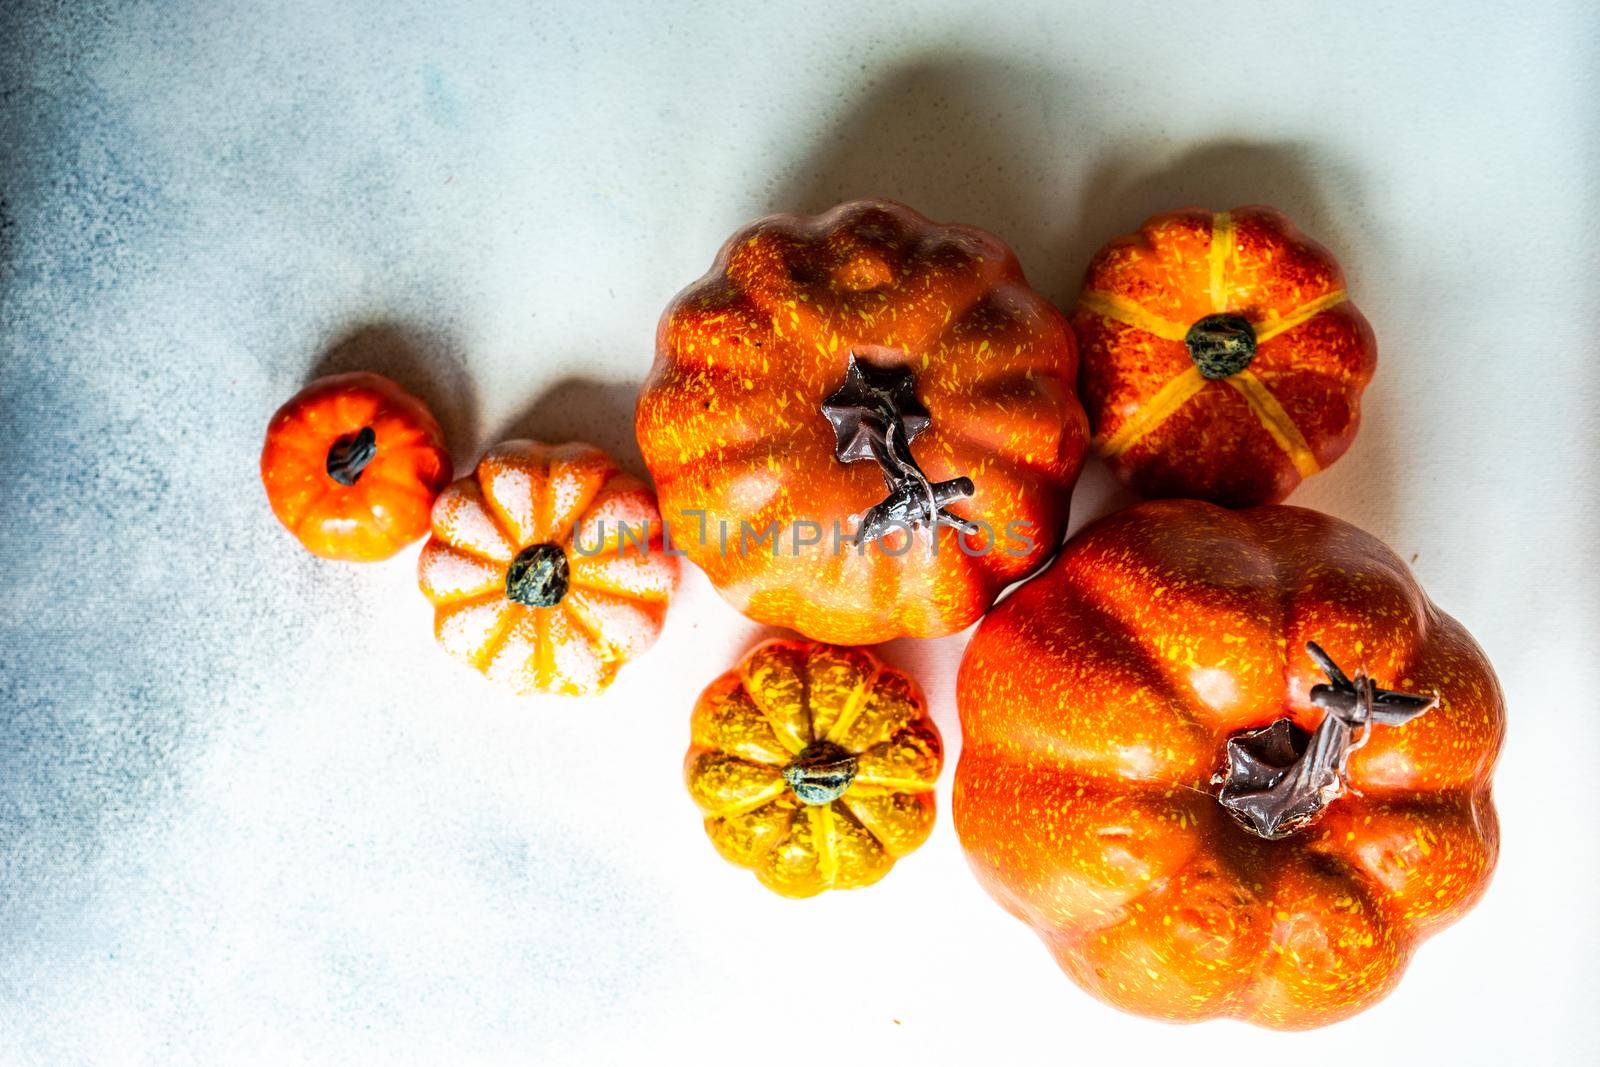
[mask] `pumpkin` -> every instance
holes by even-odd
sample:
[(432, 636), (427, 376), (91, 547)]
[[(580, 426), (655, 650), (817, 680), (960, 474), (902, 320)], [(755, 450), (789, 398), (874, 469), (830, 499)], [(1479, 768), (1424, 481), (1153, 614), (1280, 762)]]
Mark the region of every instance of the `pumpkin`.
[(1341, 268), (1327, 250), (1300, 233), (1284, 215), (1267, 207), (1246, 207), (1220, 213), (1191, 209), (1153, 217), (1135, 234), (1116, 238), (1094, 257), (1072, 321), (1082, 355), (1080, 389), (1094, 432), (1093, 446), (1124, 483), (1147, 497), (1194, 497), (1234, 507), (1278, 502), (1307, 477), (1330, 465), (1350, 447), (1358, 428), (1360, 396), (1376, 369), (1376, 345), (1370, 326), (1348, 297)]
[(1055, 564), (1002, 603), (978, 628), (959, 669), (958, 698), (964, 745), (953, 792), (956, 828), (976, 876), (995, 899), (1039, 934), (1064, 970), (1090, 993), (1124, 1010), (1176, 1022), (1227, 1015), (1281, 1030), (1316, 1027), (1359, 1012), (1390, 991), (1418, 942), (1465, 914), (1485, 889), (1499, 846), (1489, 781), (1505, 729), (1502, 694), (1486, 656), (1462, 627), (1430, 603), (1402, 562), (1378, 540), (1347, 523), (1310, 510), (1272, 505), (1232, 512), (1201, 501), (1160, 501), (1137, 506), (1099, 521), (1068, 542)]
[(873, 884), (929, 836), (935, 817), (934, 788), (942, 761), (940, 737), (915, 683), (864, 649), (777, 639), (756, 646), (739, 665), (706, 687), (694, 709), (685, 771), (689, 792), (705, 816), (704, 827), (716, 849), (733, 864), (752, 869), (763, 885), (784, 896), (798, 897)]
[(673, 300), (659, 326), (656, 361), (637, 405), (636, 429), (676, 546), (705, 571), (723, 597), (750, 617), (825, 641), (855, 644), (950, 634), (976, 621), (1002, 588), (1038, 568), (1059, 543), (1087, 439), (1086, 420), (1074, 394), (1075, 346), (1063, 316), (1028, 286), (1013, 253), (994, 236), (970, 227), (935, 224), (901, 204), (860, 200), (815, 217), (775, 216), (751, 224), (727, 242), (709, 273)]
[(452, 469), (439, 425), (423, 403), (389, 379), (373, 373), (355, 372), (320, 378), (303, 389), (276, 411), (269, 424), (260, 461), (261, 475), (274, 516), (311, 552), (326, 559), (372, 561), (388, 558), (427, 533), (432, 501), (451, 477)]
[(444, 648), (496, 682), (519, 693), (594, 694), (611, 684), (621, 664), (646, 650), (657, 639), (677, 577), (677, 559), (663, 549), (660, 515), (648, 486), (621, 471), (605, 452), (586, 444), (551, 445), (513, 439), (488, 450), (472, 474), (451, 484), (439, 497), (432, 512), (432, 533), (418, 560), (420, 588), (434, 606), (435, 633)]

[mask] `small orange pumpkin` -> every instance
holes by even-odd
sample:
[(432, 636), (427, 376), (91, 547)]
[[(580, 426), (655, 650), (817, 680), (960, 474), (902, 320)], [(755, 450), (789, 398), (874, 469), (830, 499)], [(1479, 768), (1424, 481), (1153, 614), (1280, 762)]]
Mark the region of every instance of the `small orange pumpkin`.
[(272, 416), (260, 460), (261, 475), (274, 515), (312, 554), (335, 560), (372, 561), (386, 559), (428, 532), (430, 506), (453, 472), (438, 423), (423, 403), (389, 379), (365, 371), (322, 377), (304, 388)]
[(916, 684), (865, 649), (773, 639), (754, 648), (735, 669), (718, 678), (702, 694), (694, 711), (685, 772), (690, 793), (705, 815), (705, 832), (728, 861), (753, 870), (763, 885), (786, 897), (808, 897), (826, 890), (866, 886), (880, 880), (895, 862), (925, 842), (935, 820), (934, 788), (942, 763), (941, 741)]
[(1115, 239), (1094, 256), (1072, 323), (1082, 355), (1080, 391), (1095, 434), (1093, 446), (1123, 482), (1145, 496), (1200, 498), (1232, 508), (1278, 502), (1306, 478), (1334, 462), (1350, 447), (1358, 429), (1360, 396), (1374, 374), (1377, 356), (1373, 331), (1347, 295), (1343, 273), (1332, 255), (1271, 207), (1241, 207), (1227, 213), (1190, 209), (1152, 217), (1137, 233)]
[(678, 574), (677, 558), (663, 550), (661, 520), (652, 491), (637, 479), (622, 472), (605, 452), (586, 444), (549, 445), (517, 439), (490, 448), (471, 475), (453, 482), (439, 497), (432, 512), (432, 535), (418, 559), (419, 586), (435, 607), (435, 633), (442, 645), (496, 682), (521, 693), (595, 694), (609, 686), (621, 664), (646, 650), (658, 637)]

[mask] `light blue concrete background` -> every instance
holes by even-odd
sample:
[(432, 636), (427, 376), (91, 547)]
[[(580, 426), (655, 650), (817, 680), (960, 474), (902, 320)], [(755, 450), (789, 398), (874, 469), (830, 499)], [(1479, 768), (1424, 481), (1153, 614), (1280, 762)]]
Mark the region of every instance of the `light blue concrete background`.
[[(1597, 22), (1592, 5), (1131, 3), (658, 4), (83, 2), (0, 5), (0, 576), (0, 1063), (603, 1062), (993, 1062), (1595, 1063), (1600, 1060), (1596, 835), (1597, 427)], [(1104, 1010), (1063, 979), (1030, 934), (987, 901), (967, 874), (946, 811), (931, 843), (873, 890), (800, 904), (776, 900), (713, 855), (678, 779), (691, 699), (756, 633), (691, 575), (663, 642), (602, 700), (586, 704), (504, 700), (435, 650), (409, 555), (369, 569), (324, 565), (301, 553), (268, 515), (254, 467), (266, 416), (316, 368), (374, 365), (424, 391), (444, 418), (461, 467), (499, 436), (589, 437), (637, 466), (630, 412), (660, 309), (747, 217), (879, 193), (1007, 236), (1039, 288), (1066, 303), (1093, 248), (1158, 209), (1272, 202), (1339, 253), (1383, 351), (1366, 425), (1351, 454), (1295, 497), (1369, 527), (1411, 560), (1427, 588), (1490, 649), (1511, 699), (1512, 735), (1498, 782), (1506, 845), (1494, 889), (1473, 916), (1423, 949), (1398, 992), (1370, 1014), (1312, 1038), (1150, 1024)], [(963, 638), (887, 650), (923, 679), (956, 756), (952, 681)], [(1090, 468), (1075, 499), (1080, 522), (1116, 503), (1103, 470)]]

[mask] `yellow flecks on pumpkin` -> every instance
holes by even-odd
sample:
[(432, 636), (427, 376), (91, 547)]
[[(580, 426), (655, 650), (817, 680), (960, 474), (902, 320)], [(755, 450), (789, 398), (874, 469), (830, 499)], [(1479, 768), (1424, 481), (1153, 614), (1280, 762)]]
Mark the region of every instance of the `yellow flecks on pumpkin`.
[[(818, 405), (839, 383), (848, 351), (875, 347), (917, 369), (917, 394), (935, 415), (913, 450), (935, 480), (963, 475), (979, 478), (978, 493), (953, 509), (1000, 532), (1015, 521), (1030, 530), (1031, 547), (1020, 553), (961, 554), (948, 527), (936, 539), (938, 554), (918, 548), (894, 558), (877, 546), (816, 568), (818, 556), (720, 555), (715, 544), (685, 546), (719, 589), (758, 618), (838, 640), (872, 642), (903, 634), (930, 636), (959, 630), (981, 614), (998, 590), (1034, 569), (1057, 543), (1067, 514), (1063, 503), (1082, 458), (1081, 418), (1058, 398), (1074, 390), (1070, 342), (1047, 303), (1024, 287), (998, 241), (963, 241), (960, 264), (918, 253), (940, 229), (897, 206), (873, 206), (865, 215), (853, 208), (778, 231), (759, 225), (664, 318), (657, 368), (639, 405), (638, 440), (669, 515), (731, 499), (726, 485), (743, 477), (735, 460), (704, 476), (694, 468), (714, 440), (772, 476), (765, 436), (795, 443), (783, 450), (787, 484), (804, 505), (784, 517), (848, 529), (878, 498), (870, 469), (838, 464)], [(695, 342), (708, 336), (741, 337), (749, 350), (720, 360), (734, 375), (693, 381), (682, 375)], [(1024, 375), (1058, 384), (1020, 397), (1012, 390), (985, 388)], [(895, 237), (858, 238), (880, 211), (896, 217)], [(989, 292), (1003, 287), (1008, 312), (997, 318)], [(766, 516), (726, 513), (735, 530), (745, 518), (763, 526)], [(705, 394), (722, 399), (714, 419), (700, 405)], [(693, 310), (698, 302), (714, 306), (720, 317)], [(1048, 446), (1040, 440), (1055, 425)]]
[[(1413, 945), (1466, 910), (1480, 893), (1493, 865), (1495, 834), (1486, 792), (1503, 714), (1488, 664), (1454, 623), (1431, 610), (1400, 564), (1371, 538), (1333, 519), (1292, 508), (1231, 513), (1195, 504), (1161, 501), (1118, 513), (1071, 540), (1048, 575), (1025, 584), (985, 620), (967, 649), (958, 689), (965, 749), (955, 788), (957, 829), (983, 883), (1046, 937), (1069, 974), (1092, 991), (1131, 1012), (1183, 1020), (1232, 1015), (1264, 1025), (1296, 1028), (1330, 1022), (1356, 1012), (1391, 989)], [(1444, 690), (1442, 704), (1403, 729), (1377, 730), (1352, 761), (1353, 788), (1310, 827), (1280, 842), (1254, 839), (1220, 810), (1209, 783), (1227, 737), (1293, 711), (1302, 723), (1313, 722), (1308, 689), (1322, 680), (1302, 648), (1307, 637), (1328, 640), (1336, 660), (1345, 661), (1361, 638), (1368, 665), (1409, 661), (1410, 688)], [(1226, 671), (1240, 687), (1238, 710), (1214, 712), (1169, 664)], [(1146, 825), (1128, 818), (1133, 805), (1168, 805)]]

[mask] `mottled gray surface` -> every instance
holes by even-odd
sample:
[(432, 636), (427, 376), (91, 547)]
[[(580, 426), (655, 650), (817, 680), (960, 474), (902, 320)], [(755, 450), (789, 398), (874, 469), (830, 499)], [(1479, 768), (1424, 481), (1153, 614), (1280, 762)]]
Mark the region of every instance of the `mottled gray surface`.
[[(1157, 3), (729, 5), (132, 2), (6, 2), (0, 5), (0, 448), (5, 464), (0, 713), (0, 1062), (610, 1062), (692, 1048), (707, 1063), (806, 1059), (775, 1034), (828, 1035), (863, 1061), (971, 1062), (990, 1053), (1122, 1063), (1262, 1061), (1314, 1049), (1316, 1063), (1594, 1062), (1599, 1057), (1594, 820), (1597, 473), (1597, 18), (1588, 5), (1210, 4), (1194, 15)], [(1044, 291), (1066, 302), (1092, 249), (1156, 209), (1274, 202), (1339, 252), (1384, 352), (1365, 427), (1352, 453), (1295, 498), (1354, 520), (1391, 542), (1494, 656), (1511, 700), (1512, 736), (1498, 784), (1506, 839), (1501, 874), (1478, 912), (1423, 950), (1398, 993), (1378, 1009), (1307, 1044), (1226, 1026), (1167, 1028), (1109, 1013), (1067, 984), (1027, 932), (992, 906), (967, 877), (946, 813), (930, 845), (873, 890), (798, 905), (773, 899), (713, 856), (678, 780), (691, 697), (755, 634), (692, 575), (660, 646), (603, 700), (582, 704), (502, 699), (435, 650), (408, 554), (382, 567), (337, 567), (305, 556), (270, 518), (254, 468), (266, 416), (313, 372), (364, 366), (392, 372), (436, 405), (460, 465), (509, 434), (591, 438), (638, 468), (629, 417), (659, 309), (745, 218), (874, 192), (1002, 233)], [(962, 637), (887, 650), (923, 679), (955, 753), (952, 677)], [(1080, 521), (1118, 500), (1095, 467), (1076, 497)]]

